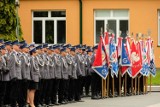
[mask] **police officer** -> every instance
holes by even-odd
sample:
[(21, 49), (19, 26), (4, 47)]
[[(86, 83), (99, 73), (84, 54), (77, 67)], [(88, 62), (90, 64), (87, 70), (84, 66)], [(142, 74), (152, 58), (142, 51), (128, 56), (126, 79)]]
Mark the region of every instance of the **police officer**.
[(49, 47), (47, 51), (48, 58), (49, 62), (49, 72), (50, 78), (48, 82), (48, 87), (49, 85), (47, 92), (45, 93), (46, 95), (45, 102), (46, 100), (46, 105), (53, 106), (52, 102), (51, 101), (53, 93), (53, 87), (55, 83), (55, 62), (53, 58), (53, 46), (49, 46)]
[[(10, 104), (10, 88), (11, 90), (10, 86), (11, 88), (10, 82), (11, 84), (10, 79), (11, 81), (10, 77), (9, 72), (4, 75), (4, 80), (6, 84), (5, 98), (3, 99), (5, 99), (4, 102), (4, 103), (6, 106)], [(11, 42), (12, 41), (7, 41), (3, 44), (5, 44), (6, 52), (6, 63), (8, 70), (9, 68), (9, 59), (12, 51)]]
[(21, 62), (19, 54), (19, 44), (18, 40), (14, 41), (12, 43), (13, 50), (10, 56), (9, 63), (9, 67), (11, 82), (11, 89), (13, 90), (10, 90), (10, 96), (11, 102), (10, 100), (11, 107), (16, 107), (17, 103), (18, 103), (20, 107), (22, 103), (21, 103), (23, 99), (21, 99), (21, 93), (18, 92), (21, 92), (21, 82), (22, 78), (21, 71)]
[(53, 58), (55, 62), (55, 83), (53, 89), (52, 103), (56, 105), (60, 105), (59, 104), (57, 101), (57, 96), (60, 82), (62, 78), (62, 63), (60, 53), (60, 46), (59, 45), (55, 46), (55, 50), (54, 48), (55, 54), (53, 56)]
[[(91, 90), (92, 96), (91, 94), (91, 99), (99, 99), (100, 98), (98, 94), (99, 94), (99, 84), (98, 79), (99, 81), (99, 75), (96, 73), (95, 72), (93, 69), (90, 70), (92, 78), (91, 79)], [(91, 64), (93, 64), (96, 54), (98, 46), (94, 46), (93, 49), (93, 54), (91, 58)]]
[(92, 64), (91, 60), (92, 56), (92, 49), (90, 48), (88, 48), (87, 53), (86, 59), (87, 63), (86, 70), (86, 79), (85, 90), (87, 98), (89, 95), (89, 91), (91, 83), (91, 70), (90, 72)]
[(43, 76), (44, 72), (43, 74), (44, 70), (44, 63), (45, 65), (42, 55), (42, 45), (38, 45), (37, 47), (36, 45), (36, 53), (37, 53), (36, 57), (35, 57), (38, 63), (40, 75), (40, 79), (38, 83), (38, 89), (35, 93), (35, 104), (37, 107), (41, 107), (43, 105), (41, 105), (43, 102), (41, 98), (42, 98), (42, 96), (43, 90), (42, 92), (43, 88), (43, 84), (44, 74)]
[(8, 76), (9, 72), (9, 69), (7, 67), (6, 54), (5, 45), (1, 45), (0, 48), (0, 55), (1, 53), (0, 60), (0, 107), (3, 107), (4, 105), (4, 100), (6, 89), (6, 82), (4, 82), (9, 80), (9, 74)]
[(21, 55), (20, 59), (21, 57), (21, 65), (22, 79), (23, 77), (22, 84), (23, 84), (22, 87), (22, 93), (21, 93), (23, 96), (24, 102), (22, 102), (22, 105), (27, 106), (27, 95), (29, 83), (29, 80), (31, 80), (30, 73), (30, 60), (29, 49), (27, 43), (24, 43), (24, 44), (20, 46), (21, 51), (22, 51)]
[(82, 45), (78, 45), (77, 48), (78, 48), (77, 59), (77, 67), (78, 71), (77, 69), (78, 77), (78, 79), (80, 83), (79, 91), (81, 96), (82, 98), (83, 96), (83, 90), (85, 78), (86, 73), (85, 75), (86, 71), (85, 73), (85, 62), (84, 55), (81, 53), (83, 52), (82, 49)]
[(78, 93), (79, 89), (77, 89), (77, 84), (78, 86), (77, 81), (77, 65), (76, 58), (75, 47), (72, 47), (70, 51), (71, 66), (71, 73), (69, 85), (69, 90), (68, 95), (69, 93), (68, 100), (71, 102), (75, 102), (73, 101), (78, 99), (76, 98), (80, 98), (80, 95), (78, 94), (79, 92)]
[(42, 83), (42, 90), (41, 99), (41, 103), (42, 105), (46, 105), (47, 101), (46, 102), (47, 98), (46, 94), (49, 88), (50, 88), (49, 83), (50, 78), (49, 71), (49, 58), (47, 54), (47, 49), (48, 45), (49, 44), (45, 43), (41, 46), (43, 46), (42, 50), (42, 54), (40, 55), (42, 55), (42, 59), (44, 62), (44, 67), (42, 75), (43, 76)]
[(30, 107), (35, 107), (34, 99), (35, 97), (35, 93), (38, 89), (39, 87), (38, 86), (39, 84), (38, 83), (40, 79), (40, 75), (38, 61), (36, 57), (37, 57), (36, 48), (34, 48), (30, 50), (30, 54), (31, 56), (30, 61), (31, 65), (30, 70), (31, 77), (31, 81), (30, 81), (28, 89), (29, 89), (28, 94), (29, 99), (29, 103)]
[(61, 68), (62, 72), (62, 80), (61, 78), (59, 86), (58, 99), (59, 97), (58, 103), (62, 104), (66, 104), (67, 103), (66, 100), (68, 100), (68, 78), (69, 80), (68, 73), (68, 64), (66, 58), (66, 48), (62, 48), (61, 51), (61, 57), (62, 67), (61, 65), (62, 69)]

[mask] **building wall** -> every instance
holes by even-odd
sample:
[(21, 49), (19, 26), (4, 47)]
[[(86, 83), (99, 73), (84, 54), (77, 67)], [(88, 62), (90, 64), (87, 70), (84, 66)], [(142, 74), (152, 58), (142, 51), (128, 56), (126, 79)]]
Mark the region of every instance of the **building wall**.
[(32, 11), (37, 10), (66, 10), (66, 42), (68, 43), (75, 44), (79, 43), (79, 1), (75, 0), (22, 0), (20, 1), (20, 5), (19, 14), (22, 28), (24, 39), (29, 43), (33, 42), (32, 41)]
[(131, 35), (132, 31), (134, 34), (138, 33), (147, 34), (148, 29), (152, 30), (151, 31), (151, 37), (154, 41), (154, 50), (156, 62), (156, 67), (160, 67), (160, 47), (157, 47), (158, 43), (158, 14), (157, 10), (160, 9), (160, 0), (83, 0), (83, 43), (86, 44), (90, 45), (94, 44), (94, 10), (97, 9), (129, 9), (129, 30)]
[[(160, 68), (160, 63), (159, 65), (160, 59), (160, 47), (157, 47), (158, 41), (158, 14), (157, 10), (160, 9), (160, 0), (82, 0), (83, 4), (83, 44), (92, 45), (94, 44), (94, 10), (97, 9), (128, 9), (129, 11), (129, 30), (131, 35), (132, 31), (134, 34), (139, 32), (144, 34), (148, 33), (147, 32), (149, 28), (151, 31), (151, 36), (154, 41), (154, 48), (155, 52), (156, 66)], [(20, 6), (19, 13), (24, 37), (29, 43), (32, 42), (32, 11), (35, 10), (55, 10), (59, 9), (66, 10), (66, 42), (69, 43), (74, 44), (78, 44), (79, 42), (79, 0), (20, 0)]]

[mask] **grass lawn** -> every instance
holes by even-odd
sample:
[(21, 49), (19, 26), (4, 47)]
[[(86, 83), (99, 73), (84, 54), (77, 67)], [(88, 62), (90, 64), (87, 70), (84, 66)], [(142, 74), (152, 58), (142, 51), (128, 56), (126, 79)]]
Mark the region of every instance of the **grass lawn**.
[[(160, 85), (160, 70), (159, 68), (156, 72), (156, 76), (155, 77), (151, 77), (151, 81), (152, 85)], [(150, 84), (150, 76), (148, 79), (148, 84)]]

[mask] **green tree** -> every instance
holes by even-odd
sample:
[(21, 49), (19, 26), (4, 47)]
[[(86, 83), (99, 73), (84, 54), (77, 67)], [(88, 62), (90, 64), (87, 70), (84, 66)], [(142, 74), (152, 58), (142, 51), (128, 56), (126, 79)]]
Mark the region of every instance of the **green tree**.
[[(15, 40), (17, 39), (16, 32), (17, 21), (16, 18), (16, 11), (15, 0), (0, 0), (0, 38), (6, 40)], [(20, 22), (19, 25), (19, 40), (20, 40), (24, 39), (22, 37), (22, 32)]]

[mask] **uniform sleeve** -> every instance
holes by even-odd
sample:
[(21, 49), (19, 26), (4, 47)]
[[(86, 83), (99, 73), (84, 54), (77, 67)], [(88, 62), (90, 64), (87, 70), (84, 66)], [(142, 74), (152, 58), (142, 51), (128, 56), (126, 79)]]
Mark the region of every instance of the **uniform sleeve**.
[(82, 75), (81, 66), (80, 67), (80, 62), (78, 58), (78, 54), (76, 57), (77, 67), (77, 75), (80, 76)]
[(13, 53), (10, 57), (9, 62), (8, 60), (8, 64), (10, 71), (15, 71), (15, 59)]
[(2, 68), (2, 58), (0, 56), (0, 71)]

